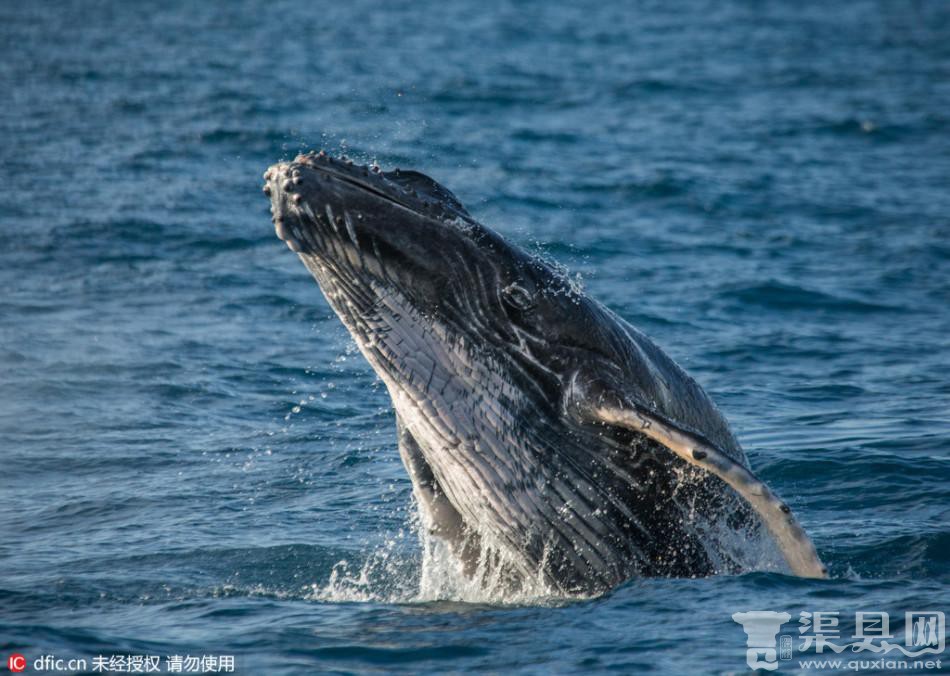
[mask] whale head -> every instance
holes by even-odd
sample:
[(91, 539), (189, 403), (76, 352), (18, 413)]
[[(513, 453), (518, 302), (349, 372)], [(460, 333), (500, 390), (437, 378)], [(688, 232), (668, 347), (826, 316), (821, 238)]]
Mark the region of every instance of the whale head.
[[(531, 371), (537, 385), (562, 379), (577, 360), (604, 357), (604, 345), (611, 342), (593, 316), (602, 310), (577, 291), (574, 284), (560, 269), (506, 241), (499, 234), (475, 221), (450, 190), (421, 173), (396, 169), (386, 172), (319, 153), (309, 153), (267, 169), (264, 190), (269, 196), (277, 235), (310, 269), (330, 303), (385, 382), (396, 378), (402, 383), (433, 378), (444, 382), (460, 365), (453, 352), (477, 350), (501, 366), (509, 361), (516, 372)], [(429, 370), (418, 374), (412, 368), (419, 350), (449, 359), (450, 363), (420, 364)], [(406, 330), (422, 344), (408, 340)]]

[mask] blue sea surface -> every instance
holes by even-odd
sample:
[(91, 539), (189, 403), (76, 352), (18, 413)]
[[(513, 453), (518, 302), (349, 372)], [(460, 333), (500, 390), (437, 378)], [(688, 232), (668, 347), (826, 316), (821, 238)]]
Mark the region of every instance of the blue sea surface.
[[(491, 0), (475, 3), (190, 2), (0, 2), (0, 658), (70, 658), (143, 655), (198, 655), (232, 656), (240, 674), (299, 674), (324, 672), (745, 673), (746, 635), (731, 614), (751, 610), (787, 611), (796, 654), (781, 670), (819, 671), (799, 664), (801, 613), (838, 612), (842, 637), (851, 637), (857, 611), (888, 611), (897, 643), (904, 637), (906, 611), (950, 611), (950, 3), (934, 1), (549, 3)], [(260, 176), (269, 164), (321, 146), (366, 161), (421, 170), (453, 189), (477, 219), (578, 274), (587, 291), (651, 336), (707, 389), (731, 422), (757, 473), (791, 505), (832, 571), (830, 580), (805, 580), (768, 572), (698, 579), (635, 579), (602, 598), (511, 603), (466, 597), (424, 564), (409, 481), (399, 460), (389, 397), (299, 261), (274, 235)]]

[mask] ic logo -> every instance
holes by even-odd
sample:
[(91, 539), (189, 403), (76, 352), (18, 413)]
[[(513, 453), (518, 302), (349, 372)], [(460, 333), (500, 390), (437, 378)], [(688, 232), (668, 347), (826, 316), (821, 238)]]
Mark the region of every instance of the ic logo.
[(16, 673), (24, 671), (26, 667), (26, 658), (21, 654), (12, 654), (8, 659), (8, 667), (10, 671)]

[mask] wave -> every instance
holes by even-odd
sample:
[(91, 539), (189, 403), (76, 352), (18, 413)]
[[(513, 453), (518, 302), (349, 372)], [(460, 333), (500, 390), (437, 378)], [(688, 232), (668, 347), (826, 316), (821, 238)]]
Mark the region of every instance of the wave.
[(889, 305), (859, 299), (808, 288), (803, 286), (771, 280), (766, 282), (744, 285), (725, 286), (719, 294), (722, 299), (733, 300), (746, 305), (753, 305), (780, 310), (826, 310), (838, 312), (870, 313), (877, 312), (902, 312), (901, 308)]

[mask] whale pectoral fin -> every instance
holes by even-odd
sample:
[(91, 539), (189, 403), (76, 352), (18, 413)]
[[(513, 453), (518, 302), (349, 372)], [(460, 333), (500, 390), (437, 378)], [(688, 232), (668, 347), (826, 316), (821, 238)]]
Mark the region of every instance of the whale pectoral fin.
[(397, 429), (399, 452), (413, 485), (413, 491), (423, 513), (424, 526), (429, 529), (430, 533), (446, 541), (455, 556), (461, 560), (467, 574), (471, 574), (477, 564), (479, 555), (478, 536), (467, 528), (462, 517), (445, 495), (440, 486), (416, 441), (397, 416)]
[(706, 438), (677, 424), (628, 395), (599, 386), (595, 388), (573, 388), (568, 400), (571, 414), (583, 422), (598, 423), (643, 434), (661, 444), (686, 462), (710, 472), (725, 482), (750, 504), (774, 537), (783, 556), (794, 574), (802, 577), (827, 578), (827, 570), (818, 557), (815, 547), (786, 504), (747, 468), (733, 460)]

